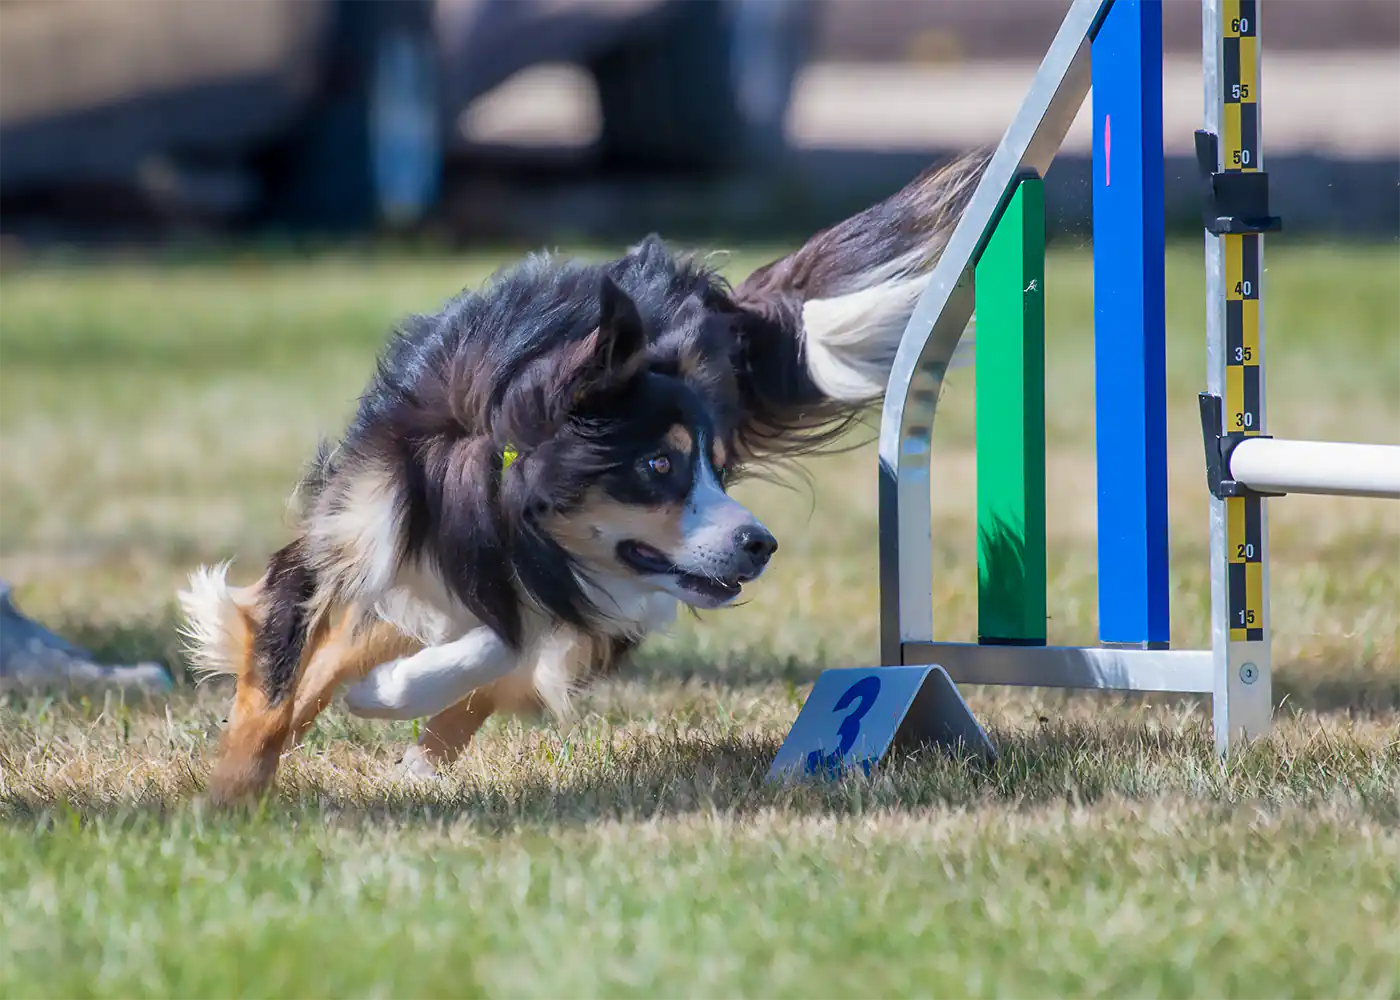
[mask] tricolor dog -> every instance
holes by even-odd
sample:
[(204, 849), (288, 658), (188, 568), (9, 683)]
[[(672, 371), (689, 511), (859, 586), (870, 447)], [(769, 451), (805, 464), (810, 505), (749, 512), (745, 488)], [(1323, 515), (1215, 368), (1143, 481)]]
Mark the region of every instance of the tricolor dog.
[(566, 711), (570, 692), (611, 666), (685, 604), (702, 609), (722, 608), (762, 574), (780, 543), (727, 489), (744, 471), (829, 445), (882, 392), (906, 323), (986, 164), (980, 153), (925, 173), (893, 197), (825, 231), (732, 288), (699, 259), (674, 255), (654, 236), (608, 264), (532, 256), (436, 312), (407, 319), (387, 345), (348, 429), (318, 451), (296, 492), (296, 533), (249, 586), (232, 586), (223, 566), (196, 570), (181, 599), (195, 668), (236, 676), (236, 694), (211, 781), (211, 794), (222, 802), (262, 791), (272, 780), (281, 753), (347, 682), (346, 705), (358, 715), (389, 718), (429, 717), (420, 740), (404, 757), (405, 767), (425, 775), (458, 756), (491, 712)]

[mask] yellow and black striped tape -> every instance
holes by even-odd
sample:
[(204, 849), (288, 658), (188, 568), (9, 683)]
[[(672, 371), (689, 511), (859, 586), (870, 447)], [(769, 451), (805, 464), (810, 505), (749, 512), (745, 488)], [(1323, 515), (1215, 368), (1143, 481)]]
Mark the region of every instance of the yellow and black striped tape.
[(1223, 91), (1223, 169), (1227, 171), (1255, 171), (1259, 169), (1258, 41), (1256, 0), (1225, 0), (1223, 7), (1222, 77)]
[[(1226, 275), (1226, 349), (1225, 412), (1228, 432), (1255, 435), (1262, 432), (1260, 351), (1259, 345), (1260, 237), (1256, 234), (1222, 235)], [(1222, 25), (1223, 171), (1257, 171), (1260, 165), (1257, 8), (1256, 0), (1225, 0)], [(1227, 499), (1228, 587), (1231, 641), (1263, 641), (1262, 505), (1258, 497)]]
[(1230, 611), (1230, 641), (1259, 641), (1263, 640), (1263, 587), (1261, 501), (1257, 497), (1227, 499), (1228, 539), (1228, 600)]
[(1225, 261), (1226, 287), (1225, 319), (1227, 361), (1225, 392), (1226, 429), (1227, 433), (1258, 434), (1261, 430), (1261, 380), (1259, 346), (1260, 237), (1256, 234), (1227, 234), (1222, 237)]

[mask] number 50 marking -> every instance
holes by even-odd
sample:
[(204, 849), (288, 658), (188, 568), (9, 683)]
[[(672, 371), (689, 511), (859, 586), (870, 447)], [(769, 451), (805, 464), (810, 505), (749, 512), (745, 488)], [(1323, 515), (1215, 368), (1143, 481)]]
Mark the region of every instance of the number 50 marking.
[(805, 767), (806, 774), (815, 774), (818, 770), (835, 768), (841, 760), (854, 746), (860, 732), (861, 721), (874, 705), (881, 687), (881, 682), (878, 676), (870, 674), (855, 682), (842, 694), (833, 707), (833, 714), (849, 709), (853, 702), (859, 702), (842, 721), (837, 730), (840, 741), (837, 749), (825, 757), (820, 750), (813, 750), (808, 755)]

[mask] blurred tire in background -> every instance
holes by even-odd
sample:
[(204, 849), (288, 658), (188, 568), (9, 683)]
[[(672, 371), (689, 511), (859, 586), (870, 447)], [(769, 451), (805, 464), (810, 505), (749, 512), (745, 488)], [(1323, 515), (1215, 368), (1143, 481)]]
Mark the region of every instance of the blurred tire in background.
[(807, 0), (679, 0), (653, 31), (604, 55), (592, 64), (603, 115), (602, 152), (606, 164), (629, 169), (712, 171), (765, 165), (784, 150), (784, 124), (796, 77), (806, 59), (813, 36), (815, 4)]
[(443, 109), (433, 0), (339, 0), (329, 39), (320, 97), (305, 120), (259, 159), (259, 171), (266, 187), (268, 215), (282, 223), (319, 230), (361, 230), (379, 225), (406, 226), (418, 223), (435, 207), (440, 193), (447, 119)]

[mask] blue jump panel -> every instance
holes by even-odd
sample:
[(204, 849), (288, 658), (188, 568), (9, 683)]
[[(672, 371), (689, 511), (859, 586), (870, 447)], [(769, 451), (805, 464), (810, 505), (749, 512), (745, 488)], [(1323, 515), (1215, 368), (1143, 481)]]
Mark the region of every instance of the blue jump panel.
[(1162, 51), (1162, 0), (1116, 0), (1092, 42), (1093, 176), (1099, 619), (1102, 643), (1165, 646), (1170, 637), (1165, 379), (1164, 218), (1161, 55)]

